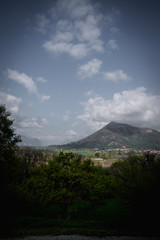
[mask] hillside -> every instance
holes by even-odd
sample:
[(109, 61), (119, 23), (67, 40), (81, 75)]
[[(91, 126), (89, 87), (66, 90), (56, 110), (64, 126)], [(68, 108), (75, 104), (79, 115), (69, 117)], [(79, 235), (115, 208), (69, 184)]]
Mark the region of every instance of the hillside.
[(121, 148), (125, 146), (126, 148), (147, 149), (160, 149), (160, 132), (147, 128), (140, 128), (131, 126), (127, 124), (118, 123), (114, 122), (112, 122), (107, 125), (98, 131), (94, 133), (89, 136), (77, 141), (73, 142), (63, 145), (52, 145), (49, 147), (53, 147), (65, 149), (96, 149), (94, 148), (103, 149), (108, 149)]
[(32, 146), (37, 147), (43, 146), (42, 145), (42, 144), (37, 138), (33, 138), (22, 135), (21, 134), (21, 138), (22, 142), (19, 143), (19, 146), (27, 146), (34, 147)]

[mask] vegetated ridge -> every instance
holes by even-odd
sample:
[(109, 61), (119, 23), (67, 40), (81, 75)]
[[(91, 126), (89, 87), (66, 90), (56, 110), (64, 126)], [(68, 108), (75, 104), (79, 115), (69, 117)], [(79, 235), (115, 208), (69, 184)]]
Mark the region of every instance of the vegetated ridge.
[(80, 140), (66, 144), (62, 145), (54, 145), (48, 146), (52, 148), (71, 149), (96, 149), (94, 148), (103, 149), (127, 148), (142, 149), (160, 149), (160, 132), (157, 131), (152, 129), (146, 128), (144, 128), (134, 127), (127, 124), (118, 123), (114, 122), (110, 122), (110, 123), (98, 131)]

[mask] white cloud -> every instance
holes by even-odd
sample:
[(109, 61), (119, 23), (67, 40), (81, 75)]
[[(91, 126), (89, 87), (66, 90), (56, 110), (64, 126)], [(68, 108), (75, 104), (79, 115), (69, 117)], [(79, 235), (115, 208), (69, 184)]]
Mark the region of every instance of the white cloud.
[(36, 29), (37, 31), (42, 33), (45, 34), (47, 30), (46, 29), (49, 25), (50, 24), (50, 20), (46, 18), (47, 17), (43, 14), (37, 14), (36, 17), (37, 24)]
[(69, 111), (67, 111), (64, 116), (63, 119), (64, 122), (68, 122), (66, 121), (70, 120), (71, 116), (71, 112)]
[[(67, 42), (65, 43), (69, 42), (68, 43), (72, 41), (74, 37), (72, 32), (68, 31), (63, 32), (63, 29), (61, 33), (61, 31), (57, 32), (56, 36), (55, 37), (55, 41), (58, 42)], [(66, 25), (65, 28), (66, 30)]]
[(122, 82), (126, 82), (132, 80), (132, 78), (126, 73), (122, 70), (121, 69), (113, 71), (104, 72), (100, 71), (101, 65), (102, 65), (102, 61), (98, 59), (94, 58), (96, 59), (93, 59), (87, 63), (83, 65), (81, 65), (78, 69), (77, 73), (80, 78), (84, 79), (86, 78), (90, 78), (99, 73), (100, 74), (102, 74), (104, 80), (107, 80), (115, 83)]
[(117, 50), (118, 49), (118, 45), (116, 40), (112, 39), (111, 38), (108, 42), (108, 44), (107, 44), (110, 50)]
[(56, 30), (50, 37), (50, 40), (47, 40), (42, 46), (48, 51), (58, 54), (66, 53), (76, 58), (81, 58), (87, 56), (88, 53), (92, 51), (103, 52), (103, 42), (101, 39), (101, 33), (100, 22), (102, 19), (102, 15), (99, 13), (97, 8), (91, 4), (91, 1), (87, 0), (58, 0), (53, 12), (57, 15), (58, 21), (57, 19)]
[[(23, 73), (19, 73), (18, 71), (9, 69), (7, 71), (7, 75), (9, 79), (13, 80), (18, 83), (22, 85), (22, 86), (26, 88), (29, 93), (34, 94), (41, 99), (42, 102), (46, 102), (45, 101), (50, 99), (50, 96), (41, 95), (38, 91), (37, 87), (35, 83), (32, 78), (33, 77), (29, 77), (27, 74)], [(37, 81), (46, 82), (46, 80), (42, 77), (37, 77)]]
[(104, 77), (105, 80), (109, 80), (109, 81), (117, 83), (116, 82), (124, 81), (124, 82), (132, 80), (132, 78), (128, 75), (126, 74), (128, 73), (122, 72), (124, 71), (120, 69), (118, 70), (105, 72), (103, 73)]
[(9, 79), (13, 80), (17, 82), (25, 87), (29, 93), (36, 94), (37, 96), (38, 92), (38, 91), (35, 83), (31, 77), (30, 77), (24, 73), (19, 73), (18, 71), (14, 70), (8, 69), (7, 74)]
[(50, 41), (47, 41), (44, 45), (45, 49), (48, 51), (54, 52), (56, 54), (66, 53), (71, 55), (72, 56), (76, 58), (81, 58), (86, 56), (89, 50), (85, 44), (74, 44), (66, 42), (55, 42), (54, 39)]
[(37, 118), (35, 117), (31, 118), (24, 116), (20, 115), (16, 115), (15, 123), (15, 127), (18, 129), (22, 129), (25, 130), (23, 129), (38, 128), (42, 128), (48, 124), (47, 120), (44, 118)]
[(22, 99), (14, 96), (14, 95), (3, 93), (5, 92), (0, 92), (0, 104), (5, 104), (8, 111), (9, 111), (14, 114), (18, 113), (19, 112), (19, 108), (22, 101)]
[(110, 31), (112, 34), (116, 34), (120, 32), (120, 30), (116, 27), (112, 27), (111, 26)]
[(93, 96), (95, 94), (93, 90), (88, 90), (90, 91), (87, 91), (85, 95), (89, 97), (89, 96)]
[(123, 122), (139, 126), (154, 128), (159, 130), (160, 122), (160, 107), (159, 109), (160, 101), (160, 95), (155, 95), (147, 93), (146, 89), (143, 87), (139, 87), (134, 90), (126, 91), (119, 93), (115, 93), (112, 99), (105, 99), (99, 95), (95, 95), (89, 98), (88, 101), (83, 103), (84, 109), (84, 113), (78, 116), (78, 120), (86, 123), (91, 129), (97, 130), (111, 121)]
[(78, 72), (79, 77), (83, 79), (85, 78), (89, 78), (99, 73), (100, 68), (102, 64), (102, 61), (98, 59), (94, 58), (96, 59), (93, 59), (87, 63), (79, 67)]
[(73, 130), (70, 130), (66, 131), (66, 136), (67, 140), (70, 139), (71, 139), (77, 136), (77, 132), (76, 132)]
[(70, 16), (71, 16), (72, 19), (75, 19), (85, 17), (88, 13), (93, 11), (93, 7), (91, 6), (90, 1), (86, 0), (58, 0), (57, 3), (57, 9), (60, 11), (68, 13), (66, 14)]
[(38, 77), (36, 78), (37, 82), (46, 83), (48, 81), (44, 78), (42, 77)]
[(56, 144), (56, 145), (62, 142), (63, 140), (63, 136), (59, 135), (42, 135), (40, 136), (36, 136), (36, 138), (37, 138), (41, 141), (42, 141), (43, 144), (47, 146), (47, 145)]
[(14, 123), (14, 127), (15, 127), (17, 132), (20, 134), (22, 133), (28, 135), (28, 130), (32, 129), (32, 130), (44, 128), (43, 127), (49, 124), (46, 118), (38, 118), (34, 117), (30, 118), (25, 116), (20, 115), (19, 111), (20, 105), (22, 101), (21, 98), (15, 97), (14, 95), (3, 93), (5, 92), (0, 92), (0, 104), (5, 104), (6, 107), (9, 112), (11, 112), (12, 116), (15, 120)]
[(100, 28), (101, 27), (98, 27), (99, 20), (100, 20), (97, 16), (93, 15), (88, 15), (85, 20), (79, 20), (75, 22), (75, 26), (76, 36), (78, 40), (86, 43), (91, 50), (94, 50), (98, 52), (103, 52), (103, 43), (101, 39), (100, 38), (101, 33)]
[(50, 98), (49, 94), (48, 96), (46, 95), (41, 95), (40, 98), (42, 103), (49, 100)]
[(77, 134), (76, 132), (72, 130), (69, 130), (67, 131), (61, 135), (45, 135), (37, 136), (35, 137), (42, 141), (44, 145), (50, 145), (55, 144), (55, 145), (59, 144), (63, 144), (67, 143), (71, 141), (77, 140)]

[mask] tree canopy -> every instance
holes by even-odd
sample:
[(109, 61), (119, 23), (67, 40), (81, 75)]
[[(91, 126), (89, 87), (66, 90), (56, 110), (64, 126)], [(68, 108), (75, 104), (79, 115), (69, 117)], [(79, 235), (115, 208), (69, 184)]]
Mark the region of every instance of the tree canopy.
[(1, 192), (3, 188), (6, 192), (8, 184), (14, 183), (17, 181), (18, 169), (18, 159), (15, 154), (15, 150), (18, 142), (21, 141), (20, 136), (15, 133), (15, 129), (13, 128), (13, 124), (14, 120), (11, 119), (11, 113), (7, 111), (5, 105), (0, 105), (0, 186)]
[(5, 106), (6, 105), (0, 105), (0, 149), (2, 153), (6, 148), (9, 150), (13, 150), (17, 143), (21, 141), (21, 140), (20, 136), (15, 133), (15, 129), (13, 127), (13, 122), (15, 121), (10, 118), (11, 114), (12, 113), (8, 112)]

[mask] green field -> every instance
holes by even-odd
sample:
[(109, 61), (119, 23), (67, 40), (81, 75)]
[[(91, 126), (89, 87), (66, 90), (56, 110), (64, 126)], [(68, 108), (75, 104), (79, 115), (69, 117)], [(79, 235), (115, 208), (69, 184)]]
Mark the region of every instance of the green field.
[[(80, 155), (84, 157), (94, 157), (95, 156), (95, 152), (91, 151), (86, 151), (88, 150), (84, 151), (86, 150), (63, 150), (64, 153), (70, 153), (71, 152), (75, 154)], [(54, 150), (58, 153), (61, 151), (59, 150)]]

